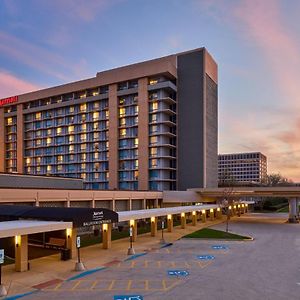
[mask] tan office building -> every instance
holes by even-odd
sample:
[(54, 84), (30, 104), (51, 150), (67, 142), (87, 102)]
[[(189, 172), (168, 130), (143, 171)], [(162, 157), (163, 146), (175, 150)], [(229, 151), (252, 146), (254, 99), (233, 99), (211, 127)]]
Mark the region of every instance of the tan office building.
[(114, 190), (182, 190), (195, 187), (217, 187), (217, 65), (205, 48), (193, 50), (102, 72), (97, 73), (95, 77), (0, 100), (0, 172), (82, 178), (87, 189)]

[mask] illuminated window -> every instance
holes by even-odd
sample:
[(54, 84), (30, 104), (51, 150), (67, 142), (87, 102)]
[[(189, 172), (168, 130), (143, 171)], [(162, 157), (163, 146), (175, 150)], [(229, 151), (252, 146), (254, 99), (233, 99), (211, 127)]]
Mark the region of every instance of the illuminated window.
[(154, 111), (158, 110), (158, 102), (155, 102), (151, 103), (151, 110)]
[(158, 83), (158, 80), (156, 79), (150, 79), (149, 82), (150, 85), (153, 85)]
[(99, 177), (99, 173), (95, 173), (94, 176), (95, 179), (98, 179)]
[(38, 173), (41, 171), (41, 167), (39, 166), (38, 167), (37, 165), (36, 170)]
[(69, 142), (72, 143), (75, 141), (75, 136), (74, 135), (70, 135), (69, 138)]
[(27, 167), (27, 173), (30, 173), (31, 171), (31, 167)]
[(125, 116), (125, 112), (126, 112), (125, 108), (119, 108), (119, 116), (121, 117)]
[(73, 133), (74, 131), (74, 125), (70, 125), (69, 127), (68, 125), (68, 133)]
[(58, 127), (56, 130), (57, 135), (61, 135), (62, 133), (62, 127)]
[(94, 140), (98, 140), (99, 138), (99, 132), (94, 132), (93, 134), (93, 138)]
[(37, 120), (41, 120), (41, 112), (37, 112), (35, 115), (35, 119)]
[(51, 144), (52, 140), (52, 138), (48, 137), (46, 140), (46, 144), (49, 145)]
[(86, 169), (86, 164), (84, 163), (81, 164), (81, 169), (84, 170)]
[(137, 116), (135, 117), (134, 118), (134, 125), (138, 125), (138, 116)]
[(126, 128), (122, 129), (120, 129), (120, 136), (122, 137), (126, 136)]
[(120, 98), (119, 101), (119, 105), (121, 105), (125, 104), (125, 99), (124, 98)]
[(94, 112), (93, 115), (93, 120), (98, 120), (99, 118), (99, 112)]
[(51, 165), (47, 165), (47, 172), (51, 172), (52, 168), (52, 166)]
[(86, 151), (86, 149), (87, 145), (85, 144), (81, 144), (80, 147), (81, 151)]
[(154, 136), (150, 137), (150, 144), (156, 144), (157, 142), (157, 136)]
[(37, 147), (38, 146), (41, 145), (41, 139), (37, 139), (36, 142)]
[(80, 155), (81, 161), (86, 161), (87, 156), (86, 153), (83, 153)]
[(7, 118), (7, 125), (12, 125), (13, 121), (13, 119), (11, 118)]
[(63, 167), (62, 165), (58, 165), (57, 167), (57, 171), (62, 171)]
[(28, 166), (31, 162), (31, 158), (26, 158), (26, 163)]
[(120, 118), (120, 126), (125, 126), (126, 124), (126, 119), (124, 118)]
[(138, 146), (139, 142), (138, 138), (135, 138), (134, 141), (134, 145), (135, 147)]
[(138, 179), (138, 177), (139, 171), (134, 171), (134, 179)]
[(157, 154), (157, 148), (150, 148), (150, 152), (151, 156), (156, 156)]
[(152, 133), (157, 132), (157, 125), (154, 125), (150, 126), (150, 132)]
[(63, 156), (61, 155), (60, 154), (57, 158), (57, 162), (60, 163), (64, 162), (63, 161)]
[(99, 92), (97, 91), (93, 91), (92, 95), (95, 96), (99, 95)]
[(81, 112), (86, 111), (87, 107), (86, 103), (80, 105), (80, 110)]
[(41, 130), (37, 130), (36, 132), (36, 136), (39, 137), (41, 136)]
[(107, 150), (109, 147), (109, 142), (107, 141), (105, 145)]
[(107, 119), (109, 118), (109, 111), (105, 111), (106, 120)]
[(139, 110), (139, 107), (138, 106), (134, 106), (134, 110), (135, 114), (138, 114)]
[(41, 163), (41, 157), (37, 157), (36, 159), (36, 163), (39, 164)]
[(82, 124), (81, 127), (81, 131), (86, 131), (87, 126), (85, 125), (87, 124)]
[(138, 160), (135, 160), (134, 163), (136, 169), (137, 169), (139, 165)]
[(80, 99), (86, 98), (86, 93), (84, 92), (85, 93), (80, 94)]
[(47, 131), (47, 135), (51, 135), (52, 133), (52, 129), (48, 129)]
[(157, 159), (152, 159), (150, 160), (151, 164), (151, 167), (156, 167), (157, 165)]
[(95, 109), (99, 109), (100, 107), (100, 103), (98, 102), (94, 102), (93, 105), (94, 110)]
[(84, 181), (86, 178), (86, 173), (81, 173), (81, 177)]
[(74, 106), (70, 106), (69, 108), (69, 112), (72, 113), (74, 113), (75, 109)]
[(98, 159), (99, 158), (99, 154), (100, 153), (96, 152), (94, 154), (94, 159)]
[(152, 120), (149, 122), (156, 122), (157, 120), (157, 114), (153, 114), (150, 116), (150, 120)]
[(72, 153), (73, 153), (75, 149), (74, 145), (69, 145), (69, 152)]
[(81, 142), (82, 141), (86, 141), (87, 135), (85, 134), (81, 134), (80, 137)]

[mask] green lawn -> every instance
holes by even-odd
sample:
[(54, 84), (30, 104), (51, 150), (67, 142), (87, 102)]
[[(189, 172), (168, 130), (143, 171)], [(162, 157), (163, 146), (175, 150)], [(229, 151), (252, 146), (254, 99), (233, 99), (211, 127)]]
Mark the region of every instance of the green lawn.
[(251, 239), (250, 237), (238, 235), (237, 234), (227, 233), (223, 231), (216, 230), (208, 228), (204, 228), (200, 230), (192, 233), (188, 235), (184, 236), (184, 238), (194, 238), (213, 239), (219, 239), (234, 240), (238, 240)]

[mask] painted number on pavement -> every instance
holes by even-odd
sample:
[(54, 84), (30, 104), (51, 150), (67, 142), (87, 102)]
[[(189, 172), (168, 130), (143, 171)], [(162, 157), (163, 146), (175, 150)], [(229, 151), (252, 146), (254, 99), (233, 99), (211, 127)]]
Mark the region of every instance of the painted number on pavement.
[(4, 262), (4, 249), (0, 249), (0, 264), (3, 264)]
[(117, 300), (143, 300), (143, 296), (139, 295), (117, 295), (112, 299)]
[(213, 245), (211, 248), (215, 250), (225, 250), (229, 249), (229, 247), (225, 245)]
[(197, 256), (198, 259), (203, 260), (214, 260), (215, 258), (215, 256), (211, 255), (201, 255)]
[(189, 272), (185, 270), (168, 270), (168, 275), (171, 276), (180, 276), (184, 277), (189, 275)]

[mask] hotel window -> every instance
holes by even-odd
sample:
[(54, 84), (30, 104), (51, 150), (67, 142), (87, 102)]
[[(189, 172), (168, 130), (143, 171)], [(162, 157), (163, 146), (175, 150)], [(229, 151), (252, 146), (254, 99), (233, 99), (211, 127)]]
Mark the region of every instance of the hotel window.
[(95, 163), (94, 166), (94, 168), (97, 172), (99, 170), (100, 166), (100, 164), (99, 163)]
[(41, 144), (42, 139), (41, 141), (41, 139), (37, 139), (36, 142), (36, 146), (40, 146)]
[(80, 106), (80, 111), (82, 112), (86, 111), (87, 107), (86, 103), (82, 104)]
[(125, 103), (125, 98), (120, 98), (119, 101), (119, 105), (124, 105)]
[(36, 170), (38, 173), (41, 171), (41, 167), (39, 166), (38, 167), (37, 165)]
[(137, 147), (139, 143), (139, 142), (138, 138), (135, 138), (134, 141), (134, 146)]
[(153, 85), (158, 83), (158, 79), (150, 79), (149, 82), (150, 85)]
[(68, 125), (68, 133), (74, 133), (74, 125), (70, 125), (69, 127)]
[(122, 129), (120, 129), (120, 137), (125, 137), (126, 135), (126, 128)]
[(134, 160), (135, 169), (139, 169), (138, 168), (139, 165), (138, 160)]
[(57, 171), (62, 171), (63, 170), (63, 166), (62, 165), (58, 165), (57, 167)]
[(86, 165), (87, 164), (83, 163), (81, 165), (81, 170), (85, 170), (86, 169)]
[(36, 137), (41, 137), (41, 132), (42, 134), (41, 130), (37, 130), (36, 133)]
[(86, 98), (86, 92), (82, 92), (79, 96), (80, 98), (81, 99)]
[(41, 157), (37, 157), (36, 159), (36, 163), (39, 164), (41, 163)]
[(86, 141), (87, 135), (85, 134), (81, 134), (80, 137), (81, 142), (82, 141)]
[(81, 127), (81, 131), (86, 131), (87, 126), (85, 125), (87, 124), (82, 124)]
[(100, 107), (100, 103), (98, 102), (94, 102), (93, 105), (93, 109), (99, 109)]
[(150, 117), (150, 122), (157, 122), (157, 114), (151, 114)]
[(151, 125), (150, 128), (150, 133), (154, 133), (157, 132), (157, 125)]
[(109, 111), (105, 111), (106, 120), (107, 119), (109, 118)]
[(94, 179), (99, 179), (99, 173), (95, 173), (94, 175)]
[(99, 119), (99, 112), (94, 112), (93, 115), (93, 119), (94, 121)]
[(94, 90), (92, 93), (93, 96), (95, 96), (99, 95), (99, 91), (98, 90)]
[(134, 113), (137, 114), (138, 114), (139, 110), (139, 107), (138, 106), (134, 106)]
[(52, 134), (52, 129), (48, 129), (46, 132), (46, 133), (48, 136)]
[(150, 144), (156, 144), (157, 142), (157, 136), (151, 136), (150, 139)]
[(13, 123), (13, 119), (11, 118), (7, 118), (7, 125), (12, 125)]
[(81, 177), (84, 181), (86, 178), (86, 173), (81, 173)]
[(87, 115), (83, 114), (79, 116), (79, 119), (81, 123), (86, 122), (86, 116)]
[(63, 118), (58, 118), (57, 121), (57, 125), (62, 125), (63, 123)]
[(41, 112), (37, 112), (35, 115), (35, 119), (37, 120), (41, 120)]
[(75, 136), (73, 135), (69, 135), (68, 140), (69, 138), (69, 143), (73, 143), (75, 140)]
[(56, 130), (57, 135), (61, 135), (62, 133), (62, 127), (58, 127)]
[(80, 147), (81, 151), (86, 151), (87, 145), (85, 144), (81, 144)]
[(158, 102), (155, 102), (151, 103), (151, 111), (155, 111), (158, 110)]
[(26, 158), (26, 165), (29, 165), (31, 162), (31, 158)]
[(119, 116), (121, 117), (125, 116), (126, 110), (125, 112), (125, 108), (120, 108), (119, 111)]
[(69, 145), (69, 152), (72, 153), (73, 153), (75, 149), (74, 145)]
[(94, 132), (93, 134), (93, 138), (94, 140), (98, 140), (99, 138), (99, 132)]
[(52, 166), (51, 165), (47, 165), (47, 172), (51, 172), (52, 168)]
[(52, 140), (53, 139), (48, 137), (46, 140), (46, 144), (49, 145), (51, 144)]
[(93, 129), (95, 130), (99, 129), (99, 124), (100, 123), (96, 122), (94, 123), (93, 124)]
[(74, 161), (75, 157), (74, 154), (70, 154), (72, 155), (69, 155), (69, 161)]
[(157, 159), (151, 159), (150, 161), (151, 167), (157, 167)]
[(125, 126), (126, 124), (126, 119), (124, 118), (120, 118), (120, 126)]
[(100, 153), (96, 152), (93, 154), (94, 158), (94, 159), (98, 159), (99, 158), (99, 154)]
[(61, 155), (60, 154), (57, 158), (57, 162), (60, 163), (64, 162), (63, 161), (63, 156)]
[(75, 109), (74, 106), (70, 106), (69, 109), (69, 113), (74, 113)]
[(86, 153), (82, 153), (80, 156), (81, 161), (86, 161), (87, 156)]

